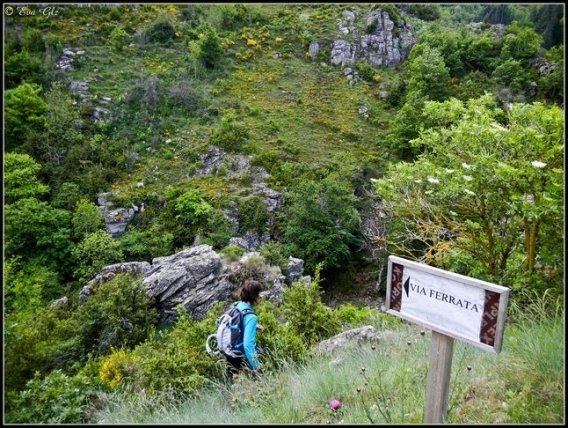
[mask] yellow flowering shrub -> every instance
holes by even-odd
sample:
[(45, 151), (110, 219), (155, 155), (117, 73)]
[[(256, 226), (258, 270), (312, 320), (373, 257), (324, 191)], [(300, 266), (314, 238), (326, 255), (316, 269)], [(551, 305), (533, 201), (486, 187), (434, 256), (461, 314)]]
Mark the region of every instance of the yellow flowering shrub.
[(128, 351), (122, 349), (117, 351), (114, 348), (111, 354), (106, 361), (103, 362), (99, 375), (100, 380), (112, 389), (116, 388), (124, 377), (131, 375), (138, 367), (138, 358)]

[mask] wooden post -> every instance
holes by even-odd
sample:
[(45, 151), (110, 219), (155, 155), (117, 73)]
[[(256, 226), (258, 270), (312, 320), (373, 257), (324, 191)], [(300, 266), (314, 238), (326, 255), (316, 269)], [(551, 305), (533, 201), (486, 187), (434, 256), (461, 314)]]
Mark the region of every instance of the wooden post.
[(443, 424), (446, 416), (448, 395), (452, 360), (454, 339), (438, 332), (432, 331), (428, 376), (424, 416), (424, 424)]

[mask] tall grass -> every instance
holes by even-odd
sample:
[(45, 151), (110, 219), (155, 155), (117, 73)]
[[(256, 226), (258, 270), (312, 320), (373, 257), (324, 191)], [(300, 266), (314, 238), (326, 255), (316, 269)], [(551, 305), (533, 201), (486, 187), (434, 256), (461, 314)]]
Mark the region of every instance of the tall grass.
[[(331, 354), (317, 354), (301, 365), (285, 364), (280, 371), (266, 374), (258, 381), (241, 374), (229, 387), (212, 384), (196, 397), (179, 400), (155, 400), (154, 405), (142, 393), (131, 395), (129, 399), (119, 396), (111, 397), (95, 418), (97, 423), (192, 424), (366, 424), (370, 423), (421, 424), (423, 419), (431, 334), (414, 325), (405, 325), (396, 331), (385, 335), (381, 343), (353, 346)], [(564, 422), (564, 325), (562, 309), (559, 305), (557, 310), (546, 317), (542, 311), (527, 311), (526, 316), (512, 317), (521, 321), (512, 325), (507, 321), (503, 350), (498, 356), (455, 340), (446, 424), (482, 424), (535, 423), (556, 424)], [(328, 404), (333, 399), (341, 401), (341, 407), (335, 411)]]

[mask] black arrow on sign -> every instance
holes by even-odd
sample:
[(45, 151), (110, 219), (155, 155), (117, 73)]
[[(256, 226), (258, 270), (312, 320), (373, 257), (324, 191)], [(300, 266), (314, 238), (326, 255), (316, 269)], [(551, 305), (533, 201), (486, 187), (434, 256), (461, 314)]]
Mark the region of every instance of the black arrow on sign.
[(409, 285), (410, 277), (408, 277), (408, 278), (405, 282), (403, 286), (404, 289), (407, 297), (409, 297)]

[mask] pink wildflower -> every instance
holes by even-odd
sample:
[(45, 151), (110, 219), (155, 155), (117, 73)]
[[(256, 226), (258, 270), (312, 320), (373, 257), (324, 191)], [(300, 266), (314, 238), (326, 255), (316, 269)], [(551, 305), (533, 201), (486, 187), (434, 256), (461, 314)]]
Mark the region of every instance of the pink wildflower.
[(337, 410), (341, 407), (341, 404), (339, 400), (333, 399), (335, 400), (331, 400), (330, 403), (331, 408), (336, 411)]

